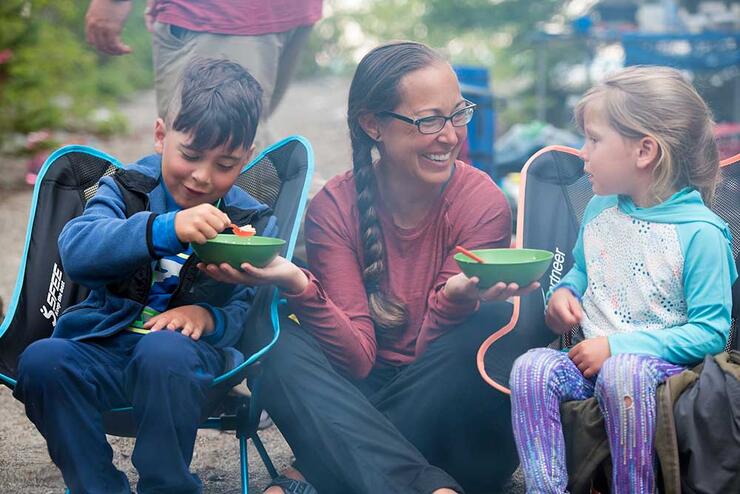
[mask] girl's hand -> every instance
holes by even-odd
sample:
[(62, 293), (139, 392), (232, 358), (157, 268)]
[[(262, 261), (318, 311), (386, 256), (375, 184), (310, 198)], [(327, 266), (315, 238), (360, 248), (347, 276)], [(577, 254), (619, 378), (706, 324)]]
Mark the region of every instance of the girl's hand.
[(241, 264), (241, 272), (225, 262), (219, 265), (199, 263), (197, 267), (210, 276), (220, 282), (256, 286), (271, 284), (278, 286), (281, 290), (289, 294), (297, 294), (303, 292), (308, 284), (308, 279), (304, 272), (294, 264), (278, 255), (271, 263), (262, 268), (258, 268), (248, 263)]
[(187, 305), (165, 311), (151, 318), (144, 324), (144, 328), (153, 331), (167, 330), (172, 331), (180, 330), (183, 335), (188, 336), (194, 340), (198, 340), (202, 335), (211, 333), (214, 329), (214, 323), (213, 318), (209, 310), (197, 305)]
[(564, 334), (582, 321), (583, 314), (581, 304), (569, 289), (565, 288), (560, 288), (554, 292), (548, 303), (545, 315), (546, 323), (552, 330), (559, 334)]
[(599, 372), (603, 364), (611, 355), (607, 336), (594, 338), (585, 340), (577, 344), (569, 351), (568, 355), (581, 372), (586, 378), (590, 378)]
[(469, 278), (463, 273), (458, 273), (448, 279), (443, 289), (447, 297), (454, 301), (470, 301), (479, 300), (483, 302), (505, 300), (514, 296), (521, 296), (531, 292), (539, 288), (540, 284), (535, 282), (526, 287), (521, 288), (515, 283), (507, 284), (500, 282), (486, 289), (481, 289), (478, 287), (479, 279), (476, 277)]

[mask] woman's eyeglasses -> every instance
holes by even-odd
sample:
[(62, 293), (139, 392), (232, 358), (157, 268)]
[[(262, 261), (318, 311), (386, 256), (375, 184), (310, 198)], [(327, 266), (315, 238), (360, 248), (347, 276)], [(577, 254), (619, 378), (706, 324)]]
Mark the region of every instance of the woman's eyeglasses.
[(377, 113), (380, 115), (387, 115), (410, 124), (415, 125), (421, 134), (434, 134), (441, 131), (449, 119), (454, 127), (462, 127), (466, 125), (471, 121), (477, 105), (469, 102), (468, 101), (466, 106), (456, 111), (449, 116), (444, 116), (438, 115), (425, 117), (417, 119), (412, 119), (403, 115), (398, 114), (391, 111), (384, 111)]

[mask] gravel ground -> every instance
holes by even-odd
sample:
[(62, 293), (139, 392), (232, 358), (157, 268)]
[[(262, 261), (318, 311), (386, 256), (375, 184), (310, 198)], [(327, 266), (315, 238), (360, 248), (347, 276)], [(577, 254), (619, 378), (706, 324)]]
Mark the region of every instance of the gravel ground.
[[(323, 78), (295, 82), (270, 122), (274, 136), (283, 136), (298, 133), (308, 138), (314, 147), (317, 166), (311, 193), (319, 189), (327, 179), (349, 167), (351, 157), (345, 122), (348, 80), (339, 78)], [(43, 439), (26, 417), (20, 403), (14, 400), (8, 387), (0, 386), (0, 488), (3, 493), (42, 494), (63, 492), (64, 486), (60, 473), (49, 459)], [(0, 162), (0, 230), (4, 236), (3, 251), (0, 261), (0, 298), (8, 303), (12, 293), (24, 243), (27, 219), (32, 195), (30, 189), (23, 185), (23, 160), (1, 157)], [(206, 430), (199, 433), (192, 468), (203, 480), (205, 494), (240, 493), (238, 443), (232, 434)], [(153, 92), (145, 92), (120, 107), (131, 122), (131, 132), (127, 135), (103, 141), (88, 140), (88, 144), (98, 147), (126, 163), (152, 151), (152, 133), (155, 111)], [(274, 425), (260, 434), (278, 470), (290, 463), (292, 452)], [(134, 440), (110, 436), (116, 465), (128, 474), (132, 482), (136, 482), (136, 473), (129, 462)], [(259, 492), (268, 482), (269, 478), (250, 441), (250, 492)], [(523, 492), (521, 479), (516, 474), (509, 493)]]

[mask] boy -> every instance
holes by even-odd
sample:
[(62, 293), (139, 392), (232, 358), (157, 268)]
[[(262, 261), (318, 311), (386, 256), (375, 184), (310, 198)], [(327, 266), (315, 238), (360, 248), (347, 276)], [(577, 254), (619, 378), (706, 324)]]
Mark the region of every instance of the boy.
[(200, 493), (201, 481), (188, 471), (198, 427), (217, 396), (229, 387), (211, 388), (212, 379), (238, 364), (244, 356), (231, 347), (240, 340), (254, 290), (245, 286), (219, 283), (197, 269), (197, 256), (190, 256), (189, 242), (203, 243), (225, 229), (230, 223), (254, 225), (261, 235), (275, 234), (275, 220), (268, 209), (233, 184), (254, 150), (253, 141), (260, 114), (262, 92), (258, 83), (240, 65), (223, 60), (206, 59), (194, 62), (183, 74), (179, 95), (174, 99), (166, 119), (155, 122), (155, 153), (103, 180), (96, 195), (89, 201), (83, 214), (66, 224), (58, 240), (63, 263), (70, 277), (92, 289), (87, 299), (61, 315), (51, 338), (34, 343), (21, 355), (15, 396), (26, 405), (26, 413), (47, 441), (49, 453), (72, 493), (130, 493), (127, 477), (112, 465), (112, 451), (106, 440), (101, 414), (111, 409), (132, 406), (138, 432), (132, 460), (139, 473), (138, 493)]

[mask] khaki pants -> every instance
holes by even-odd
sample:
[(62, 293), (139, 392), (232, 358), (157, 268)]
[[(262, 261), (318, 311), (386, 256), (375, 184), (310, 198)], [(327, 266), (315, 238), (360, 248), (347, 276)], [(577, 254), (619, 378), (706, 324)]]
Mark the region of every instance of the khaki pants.
[(267, 124), (269, 117), (281, 100), (294, 73), (301, 49), (307, 42), (312, 26), (302, 26), (286, 32), (252, 36), (224, 35), (192, 31), (172, 25), (155, 22), (152, 35), (155, 82), (158, 115), (162, 118), (166, 114), (170, 99), (174, 93), (181, 73), (187, 63), (195, 57), (212, 58), (224, 58), (237, 62), (247, 69), (262, 86), (264, 97), (263, 111), (260, 126), (257, 131), (255, 142), (258, 151), (275, 141)]

